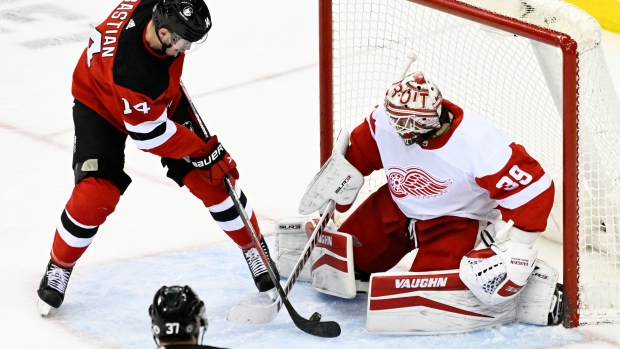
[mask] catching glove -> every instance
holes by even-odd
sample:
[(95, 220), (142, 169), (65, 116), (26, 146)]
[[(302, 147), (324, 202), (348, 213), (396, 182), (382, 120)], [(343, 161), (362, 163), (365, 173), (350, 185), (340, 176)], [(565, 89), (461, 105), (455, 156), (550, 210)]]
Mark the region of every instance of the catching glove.
[(224, 148), (218, 140), (217, 136), (212, 136), (205, 139), (205, 146), (202, 150), (190, 155), (190, 162), (195, 168), (199, 169), (202, 176), (208, 183), (214, 186), (217, 186), (223, 183), (224, 177), (229, 173), (234, 179), (239, 179), (239, 173), (236, 167), (236, 163)]
[(461, 261), (459, 275), (463, 282), (478, 299), (487, 305), (497, 305), (516, 297), (526, 284), (534, 269), (538, 251), (532, 248), (539, 233), (526, 232), (512, 226), (513, 222), (497, 222), (493, 225), (502, 226), (495, 236), (497, 240), (491, 244), (489, 248), (478, 247), (464, 256)]

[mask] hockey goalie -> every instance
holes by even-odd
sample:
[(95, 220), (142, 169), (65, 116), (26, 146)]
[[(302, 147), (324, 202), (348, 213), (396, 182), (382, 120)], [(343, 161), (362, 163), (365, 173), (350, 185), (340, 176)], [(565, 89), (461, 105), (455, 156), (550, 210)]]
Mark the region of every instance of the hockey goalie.
[[(562, 293), (556, 268), (537, 258), (534, 242), (544, 230), (553, 204), (554, 186), (552, 179), (526, 149), (479, 116), (443, 98), (437, 86), (420, 72), (415, 72), (394, 83), (387, 89), (383, 103), (375, 107), (369, 116), (351, 132), (342, 156), (335, 152), (311, 182), (299, 207), (303, 217), (282, 219), (277, 226), (277, 252), (278, 266), (283, 274), (300, 253), (313, 229), (313, 220), (307, 218), (333, 200), (338, 211), (343, 212), (350, 208), (362, 184), (349, 185), (339, 192), (339, 185), (355, 178), (383, 169), (388, 181), (362, 202), (339, 227), (328, 226), (312, 254), (308, 268), (299, 277), (309, 280), (317, 291), (343, 298), (354, 298), (358, 292), (368, 292), (366, 328), (369, 332), (387, 334), (436, 334), (465, 332), (516, 321), (537, 325), (556, 325), (562, 322)], [(411, 251), (417, 252), (408, 272), (393, 271), (394, 267)]]

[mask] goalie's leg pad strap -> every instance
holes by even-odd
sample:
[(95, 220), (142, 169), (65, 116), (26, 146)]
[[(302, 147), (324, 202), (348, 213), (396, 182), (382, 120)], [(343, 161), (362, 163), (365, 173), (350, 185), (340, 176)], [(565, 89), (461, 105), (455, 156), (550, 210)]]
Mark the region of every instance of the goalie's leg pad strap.
[(519, 294), (518, 303), (518, 315), (517, 320), (520, 322), (537, 325), (547, 325), (549, 313), (553, 308), (558, 299), (554, 299), (554, 296), (559, 275), (558, 271), (548, 263), (538, 259), (533, 272), (529, 279), (527, 284)]
[[(353, 260), (353, 249), (352, 236), (345, 233), (325, 231), (320, 238), (310, 259), (312, 263), (312, 284), (315, 290), (319, 292), (347, 299), (354, 298), (357, 292)], [(311, 231), (314, 229), (311, 222), (309, 222), (306, 229)]]
[(466, 287), (459, 278), (458, 270), (446, 270), (448, 271), (393, 273), (373, 273), (370, 282), (370, 293), (368, 299), (366, 328), (369, 332), (381, 334), (405, 334), (428, 335), (466, 332), (515, 321), (517, 314), (516, 299), (496, 306), (483, 305)]
[[(306, 234), (306, 224), (309, 220), (309, 217), (288, 217), (279, 220), (276, 224), (276, 239), (274, 252), (276, 265), (281, 276), (287, 277), (291, 274), (305, 247), (308, 241), (308, 237)], [(299, 281), (312, 282), (311, 267), (311, 263), (307, 262), (297, 279)]]

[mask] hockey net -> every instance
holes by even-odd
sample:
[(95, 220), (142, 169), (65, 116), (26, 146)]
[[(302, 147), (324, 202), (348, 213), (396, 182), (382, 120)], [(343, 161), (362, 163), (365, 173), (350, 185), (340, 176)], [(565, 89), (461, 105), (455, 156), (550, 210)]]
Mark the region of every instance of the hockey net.
[[(412, 0), (320, 0), (321, 104), (321, 162), (329, 158), (334, 137), (343, 126), (351, 130), (368, 116), (374, 106), (381, 103), (386, 88), (405, 73), (421, 70), (439, 86), (445, 98), (484, 117), (524, 146), (553, 177), (556, 185), (556, 201), (545, 236), (563, 243), (563, 280), (565, 291), (566, 327), (587, 323), (620, 322), (620, 192), (620, 104), (608, 71), (601, 47), (601, 28), (593, 18), (577, 7), (559, 0)], [(386, 182), (382, 171), (368, 177), (357, 203)]]

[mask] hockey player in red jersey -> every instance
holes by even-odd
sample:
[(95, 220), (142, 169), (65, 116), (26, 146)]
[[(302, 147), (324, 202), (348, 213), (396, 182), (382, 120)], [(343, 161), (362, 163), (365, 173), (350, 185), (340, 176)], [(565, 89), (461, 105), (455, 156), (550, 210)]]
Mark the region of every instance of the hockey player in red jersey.
[[(75, 131), (72, 167), (75, 178), (75, 186), (55, 231), (50, 260), (38, 290), (40, 312), (44, 315), (61, 305), (73, 267), (91, 243), (99, 228), (116, 208), (121, 196), (129, 186), (131, 179), (124, 171), (124, 147), (128, 136), (139, 149), (160, 157), (169, 177), (180, 186), (186, 186), (192, 194), (202, 201), (220, 227), (241, 248), (259, 292), (275, 293), (274, 286), (258, 253), (230, 199), (223, 178), (230, 174), (233, 185), (239, 177), (235, 162), (215, 136), (204, 135), (181, 86), (181, 77), (186, 51), (194, 50), (204, 42), (212, 26), (210, 13), (204, 0), (126, 0), (121, 2), (103, 22), (94, 29), (73, 73), (72, 93), (74, 97), (73, 115)], [(241, 189), (235, 188), (265, 248), (254, 212)]]
[[(534, 243), (544, 229), (553, 204), (554, 186), (552, 179), (526, 149), (479, 116), (443, 98), (437, 86), (420, 72), (415, 72), (396, 82), (387, 89), (383, 104), (377, 106), (366, 119), (351, 132), (350, 145), (344, 157), (332, 156), (310, 185), (300, 207), (302, 213), (314, 212), (329, 199), (335, 199), (339, 211), (348, 211), (350, 202), (339, 202), (342, 186), (356, 176), (366, 176), (377, 170), (385, 170), (387, 182), (372, 194), (337, 228), (325, 233), (311, 259), (313, 287), (321, 292), (351, 299), (360, 290), (370, 288), (367, 327), (369, 331), (380, 333), (416, 333), (420, 334), (462, 332), (517, 320), (541, 325), (556, 324), (561, 320), (561, 292), (556, 286), (558, 274), (555, 268), (538, 259)], [(297, 242), (288, 245), (290, 231), (278, 231), (278, 266), (286, 264), (287, 253), (301, 245)], [(406, 254), (417, 249), (409, 272), (394, 276), (385, 272), (393, 268)]]

